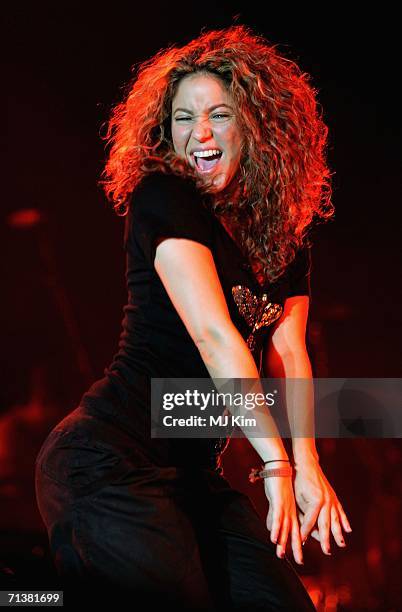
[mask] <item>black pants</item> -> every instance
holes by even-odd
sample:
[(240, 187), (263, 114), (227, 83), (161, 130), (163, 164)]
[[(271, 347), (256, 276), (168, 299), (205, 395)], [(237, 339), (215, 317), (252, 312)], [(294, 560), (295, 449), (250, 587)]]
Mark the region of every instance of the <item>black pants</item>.
[(287, 559), (279, 559), (266, 527), (247, 496), (232, 488), (222, 475), (220, 468), (163, 467), (153, 464), (133, 443), (132, 439), (114, 423), (88, 413), (85, 407), (79, 406), (50, 432), (36, 459), (36, 490), (38, 507), (48, 532), (51, 552), (65, 592), (65, 605), (68, 601), (103, 602), (116, 603), (122, 598), (144, 606), (174, 604), (176, 610), (240, 610), (311, 611), (315, 609), (300, 579)]

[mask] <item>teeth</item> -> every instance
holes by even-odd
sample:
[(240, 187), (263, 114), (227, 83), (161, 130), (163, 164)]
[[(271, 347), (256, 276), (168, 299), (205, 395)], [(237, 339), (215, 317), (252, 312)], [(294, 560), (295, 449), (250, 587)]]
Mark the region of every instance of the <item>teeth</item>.
[(221, 151), (220, 150), (212, 149), (211, 150), (203, 151), (195, 151), (194, 154), (195, 157), (207, 157), (221, 153)]

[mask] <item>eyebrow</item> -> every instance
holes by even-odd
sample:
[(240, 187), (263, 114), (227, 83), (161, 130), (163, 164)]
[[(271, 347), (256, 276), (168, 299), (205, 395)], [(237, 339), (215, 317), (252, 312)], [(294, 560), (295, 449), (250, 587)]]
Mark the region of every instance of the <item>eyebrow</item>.
[[(210, 112), (215, 109), (224, 106), (232, 110), (234, 109), (229, 105), (224, 103), (220, 103), (222, 104), (217, 104), (210, 107), (209, 106), (208, 112)], [(185, 112), (189, 114), (193, 114), (192, 111), (189, 110), (184, 108), (176, 108), (174, 112), (180, 111)]]

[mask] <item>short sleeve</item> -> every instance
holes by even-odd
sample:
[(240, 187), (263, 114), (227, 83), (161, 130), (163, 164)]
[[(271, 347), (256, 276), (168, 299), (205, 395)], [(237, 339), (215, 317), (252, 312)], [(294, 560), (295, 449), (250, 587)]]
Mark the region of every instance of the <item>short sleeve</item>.
[(154, 265), (155, 252), (157, 239), (161, 237), (173, 237), (191, 239), (204, 245), (212, 250), (212, 228), (210, 216), (203, 203), (202, 196), (193, 182), (189, 179), (171, 174), (165, 174), (156, 172), (144, 178), (133, 194), (132, 200), (130, 204), (130, 213), (131, 219), (126, 230), (125, 239), (127, 243), (134, 238), (142, 251), (146, 260), (150, 266)]
[(311, 299), (311, 287), (310, 280), (312, 264), (311, 255), (311, 247), (307, 245), (299, 250), (291, 264), (289, 265), (289, 269), (287, 273), (288, 284), (287, 297), (303, 295), (308, 295)]

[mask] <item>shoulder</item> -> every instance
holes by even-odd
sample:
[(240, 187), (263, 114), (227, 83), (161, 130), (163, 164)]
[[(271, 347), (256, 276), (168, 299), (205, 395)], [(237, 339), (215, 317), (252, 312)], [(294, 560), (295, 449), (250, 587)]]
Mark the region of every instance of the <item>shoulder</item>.
[(126, 229), (126, 242), (128, 243), (133, 237), (141, 247), (149, 262), (153, 265), (156, 245), (160, 237), (170, 237), (185, 238), (198, 241), (212, 249), (213, 235), (212, 219), (205, 205), (205, 201), (193, 180), (186, 177), (155, 172), (145, 177), (133, 193)]
[(172, 174), (166, 174), (160, 171), (155, 171), (145, 176), (132, 194), (131, 202), (131, 206), (134, 212), (145, 207), (152, 206), (154, 209), (159, 204), (166, 206), (171, 202), (172, 206), (176, 204), (178, 206), (189, 198), (193, 201), (201, 201), (201, 194), (197, 189), (194, 182), (189, 178)]
[(308, 241), (300, 247), (296, 252), (294, 257), (287, 267), (285, 271), (285, 277), (298, 277), (302, 274), (309, 274), (311, 267), (311, 245)]
[(311, 248), (311, 243), (307, 242), (298, 249), (292, 261), (288, 264), (283, 273), (279, 278), (270, 285), (270, 289), (273, 295), (278, 296), (277, 299), (285, 300), (285, 298), (303, 295), (307, 295), (311, 298), (311, 273), (312, 267)]
[(149, 173), (144, 176), (134, 192), (134, 194), (140, 192), (144, 189), (149, 189), (161, 187), (165, 187), (172, 186), (178, 183), (186, 183), (187, 181), (185, 177), (173, 174), (174, 173), (167, 173), (157, 170)]
[(186, 177), (158, 172), (154, 172), (145, 177), (133, 193), (130, 206), (133, 222), (141, 225), (158, 224), (164, 225), (168, 220), (181, 226), (185, 224), (191, 226), (197, 224), (210, 224), (210, 217), (203, 194), (197, 188), (193, 180)]
[(285, 274), (285, 278), (288, 283), (288, 289), (287, 293), (288, 297), (300, 295), (309, 295), (311, 299), (311, 291), (310, 280), (312, 265), (311, 250), (311, 246), (310, 242), (307, 242), (298, 250), (293, 260), (288, 267)]

